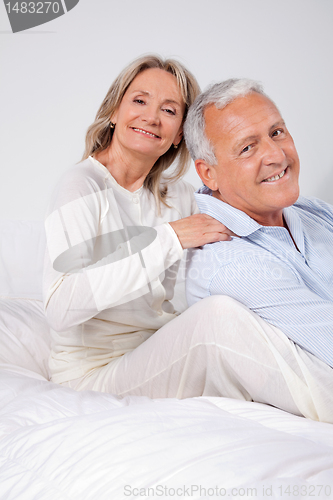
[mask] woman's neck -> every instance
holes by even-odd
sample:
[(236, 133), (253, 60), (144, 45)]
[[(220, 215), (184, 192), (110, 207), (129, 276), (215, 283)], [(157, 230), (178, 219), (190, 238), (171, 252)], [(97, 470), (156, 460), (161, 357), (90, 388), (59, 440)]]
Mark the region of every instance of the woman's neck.
[(157, 159), (147, 159), (147, 156), (131, 154), (128, 152), (124, 152), (120, 147), (112, 146), (112, 144), (106, 149), (99, 153), (93, 154), (94, 158), (107, 168), (117, 183), (128, 191), (133, 192), (139, 189), (143, 185), (144, 181)]

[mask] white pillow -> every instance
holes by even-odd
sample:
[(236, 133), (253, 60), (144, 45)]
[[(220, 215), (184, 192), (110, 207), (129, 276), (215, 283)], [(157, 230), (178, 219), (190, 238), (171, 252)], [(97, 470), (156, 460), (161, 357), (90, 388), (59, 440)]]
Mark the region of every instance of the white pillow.
[(14, 369), (16, 367), (26, 369), (43, 376), (49, 380), (48, 363), (48, 359), (50, 351), (50, 337), (49, 328), (46, 321), (43, 310), (43, 305), (41, 301), (22, 299), (0, 298), (0, 367)]
[(45, 245), (45, 238), (43, 222), (39, 221), (0, 221), (0, 296), (6, 296), (23, 298), (42, 299), (42, 279)]

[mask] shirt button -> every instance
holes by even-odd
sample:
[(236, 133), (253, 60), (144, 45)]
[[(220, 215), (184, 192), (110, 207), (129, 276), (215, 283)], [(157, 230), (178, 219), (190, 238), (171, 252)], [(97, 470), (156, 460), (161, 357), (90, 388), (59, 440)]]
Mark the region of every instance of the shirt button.
[(163, 311), (161, 310), (160, 310), (156, 312), (159, 314), (157, 315), (162, 316), (163, 315)]
[(133, 197), (132, 201), (134, 202), (132, 203), (138, 204), (139, 202), (139, 198), (137, 197)]

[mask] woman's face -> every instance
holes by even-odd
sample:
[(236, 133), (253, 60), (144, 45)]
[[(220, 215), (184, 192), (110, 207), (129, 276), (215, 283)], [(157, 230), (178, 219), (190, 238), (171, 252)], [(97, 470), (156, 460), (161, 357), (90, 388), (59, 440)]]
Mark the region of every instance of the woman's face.
[(112, 141), (112, 146), (121, 148), (140, 156), (144, 155), (155, 161), (167, 151), (172, 144), (178, 145), (182, 136), (182, 124), (185, 107), (176, 79), (172, 74), (157, 68), (152, 68), (139, 73), (128, 88), (115, 114), (111, 117), (111, 121), (116, 124)]

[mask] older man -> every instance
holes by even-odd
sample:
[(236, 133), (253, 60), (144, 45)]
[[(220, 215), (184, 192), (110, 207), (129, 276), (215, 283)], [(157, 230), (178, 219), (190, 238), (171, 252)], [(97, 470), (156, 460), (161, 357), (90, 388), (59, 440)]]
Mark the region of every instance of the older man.
[[(235, 235), (230, 242), (213, 243), (191, 251), (187, 277), (187, 292), (189, 305), (212, 295), (226, 295), (241, 303), (252, 311), (247, 327), (243, 322), (233, 330), (234, 346), (224, 348), (229, 354), (230, 378), (234, 377), (235, 370), (230, 359), (234, 358), (234, 366), (241, 372), (240, 364), (244, 365), (243, 373), (236, 379), (252, 379), (247, 390), (254, 400), (267, 401), (269, 392), (280, 391), (280, 407), (288, 409), (287, 399), (291, 397), (298, 410), (288, 410), (316, 419), (333, 423), (333, 207), (319, 200), (299, 197), (299, 159), (291, 136), (275, 104), (266, 96), (258, 83), (244, 79), (232, 79), (212, 86), (198, 98), (190, 110), (185, 127), (185, 138), (200, 177), (205, 186), (195, 194), (200, 211), (214, 217), (228, 227)], [(236, 314), (244, 315), (243, 309), (232, 302)], [(258, 335), (254, 334), (256, 320)], [(257, 377), (253, 377), (253, 370), (257, 371)]]

